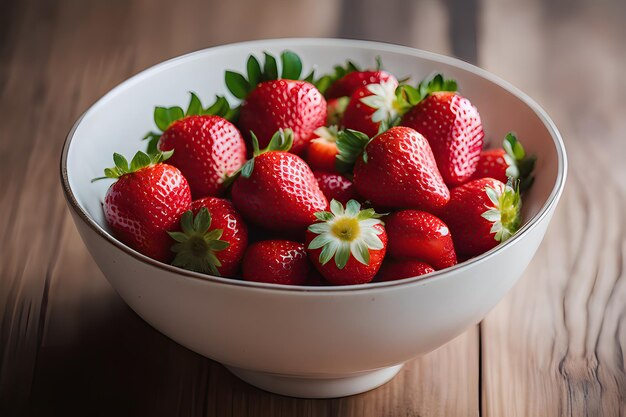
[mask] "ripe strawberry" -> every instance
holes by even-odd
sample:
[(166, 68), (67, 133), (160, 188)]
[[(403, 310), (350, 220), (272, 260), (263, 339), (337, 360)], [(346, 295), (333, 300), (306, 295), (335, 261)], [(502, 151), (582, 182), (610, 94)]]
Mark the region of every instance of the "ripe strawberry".
[(361, 87), (371, 84), (378, 84), (389, 81), (393, 81), (397, 86), (398, 82), (397, 79), (392, 75), (385, 71), (379, 70), (369, 70), (365, 71), (354, 71), (348, 73), (331, 84), (324, 94), (328, 99), (332, 99), (344, 96), (351, 96)]
[(431, 150), (425, 138), (413, 129), (402, 127), (393, 127), (370, 140), (361, 133), (349, 130), (340, 133), (338, 144), (340, 152), (338, 160), (340, 169), (349, 170), (354, 162), (354, 183), (357, 193), (364, 198), (371, 201), (375, 207), (394, 208), (413, 208), (431, 211), (446, 204), (449, 199), (449, 191), (439, 173)]
[(399, 106), (395, 92), (398, 85), (396, 79), (390, 79), (377, 84), (371, 84), (361, 87), (354, 92), (346, 109), (343, 116), (342, 123), (345, 128), (359, 131), (370, 137), (375, 136), (379, 131), (383, 122), (390, 126), (399, 114)]
[(431, 147), (442, 176), (448, 186), (454, 186), (462, 184), (470, 178), (476, 169), (483, 143), (484, 134), (479, 113), (469, 100), (456, 93), (456, 82), (449, 80), (444, 80), (440, 74), (431, 79), (425, 80), (418, 86), (417, 103), (403, 117), (400, 124), (415, 129), (426, 137)]
[(525, 191), (531, 186), (534, 179), (532, 175), (536, 159), (534, 155), (526, 157), (526, 153), (521, 143), (513, 133), (508, 133), (503, 142), (503, 148), (485, 150), (481, 152), (477, 168), (471, 179), (489, 178), (493, 178), (505, 183), (508, 181), (508, 177), (520, 180), (520, 190)]
[(424, 275), (436, 271), (431, 266), (426, 263), (417, 260), (409, 259), (403, 260), (385, 259), (378, 274), (377, 274), (376, 279), (381, 282), (398, 280), (413, 277)]
[(154, 113), (155, 124), (163, 132), (149, 132), (145, 138), (150, 140), (148, 148), (149, 153), (160, 151), (177, 150), (167, 163), (179, 168), (188, 181), (194, 198), (223, 195), (225, 188), (223, 182), (226, 177), (231, 175), (242, 166), (246, 159), (246, 148), (242, 137), (234, 125), (225, 118), (234, 118), (234, 112), (224, 98), (218, 96), (216, 102), (205, 110), (198, 97), (191, 92), (191, 100), (186, 111), (179, 107), (156, 107)]
[(310, 269), (306, 251), (303, 244), (286, 240), (267, 240), (254, 243), (247, 249), (243, 262), (243, 278), (248, 281), (271, 283), (287, 285), (304, 285), (307, 281)]
[(341, 126), (342, 122), (343, 115), (351, 98), (347, 97), (338, 97), (340, 98), (328, 99), (327, 102), (327, 113), (326, 126)]
[(305, 160), (313, 170), (319, 170), (329, 172), (336, 172), (336, 168), (335, 166), (338, 149), (336, 144), (337, 136), (337, 129), (334, 125), (330, 127), (322, 127), (315, 130), (316, 137), (310, 141), (307, 148)]
[(290, 129), (276, 133), (265, 150), (259, 152), (258, 143), (253, 134), (254, 157), (242, 167), (241, 174), (234, 182), (232, 190), (232, 200), (235, 206), (246, 219), (264, 228), (276, 231), (297, 233), (305, 230), (308, 225), (315, 221), (315, 212), (327, 209), (328, 203), (308, 165), (300, 157), (287, 152), (293, 140), (293, 135)]
[(453, 240), (449, 230), (445, 223), (430, 213), (413, 210), (404, 210), (391, 214), (385, 218), (385, 226), (388, 237), (388, 245), (387, 254), (397, 259), (411, 259), (424, 261), (438, 270), (452, 266), (457, 263)]
[(163, 134), (158, 143), (158, 149), (162, 151), (176, 150), (170, 161), (172, 165), (178, 167), (189, 182), (192, 194), (196, 198), (207, 196), (219, 196), (225, 192), (224, 179), (238, 170), (246, 162), (246, 149), (244, 140), (235, 126), (225, 119), (218, 116), (188, 116), (172, 124)]
[(114, 235), (125, 244), (145, 255), (163, 262), (168, 262), (174, 257), (170, 249), (173, 242), (167, 232), (175, 229), (183, 213), (188, 210), (191, 202), (191, 194), (188, 183), (178, 169), (162, 162), (169, 157), (171, 153), (160, 153), (149, 156), (142, 152), (137, 152), (130, 164), (121, 154), (114, 154), (115, 167), (104, 169), (105, 178), (114, 178), (118, 180), (109, 187), (104, 200), (104, 212), (106, 220)]
[(471, 181), (461, 186), (452, 189), (449, 203), (439, 213), (441, 218), (447, 224), (451, 231), (457, 253), (466, 256), (474, 256), (486, 252), (509, 238), (518, 230), (521, 222), (520, 218), (521, 200), (518, 189), (491, 178), (484, 178)]
[[(301, 154), (309, 141), (315, 137), (314, 130), (325, 125), (327, 113), (326, 100), (311, 82), (298, 80), (302, 69), (300, 58), (292, 52), (286, 51), (281, 54), (282, 71), (279, 77), (275, 58), (266, 54), (263, 72), (254, 55), (249, 57), (247, 66), (248, 80), (240, 74), (229, 71), (226, 72), (226, 84), (230, 91), (237, 97), (244, 100), (240, 109), (239, 126), (244, 135), (250, 139), (250, 132), (254, 132), (261, 146), (267, 146), (273, 134), (279, 129), (291, 129), (294, 134), (292, 153)], [(311, 74), (307, 79), (313, 79)]]
[[(366, 283), (371, 281), (378, 271), (385, 255), (387, 237), (379, 215), (372, 209), (361, 210), (360, 204), (355, 200), (350, 200), (344, 209), (343, 205), (336, 200), (332, 200), (330, 206), (330, 212), (323, 211), (315, 214), (316, 218), (320, 221), (309, 226), (306, 240), (309, 258), (320, 273), (331, 283), (337, 285), (346, 285)], [(334, 263), (329, 261), (334, 258)]]
[(355, 190), (354, 185), (349, 179), (342, 175), (337, 173), (332, 173), (317, 171), (313, 171), (314, 175), (322, 192), (329, 201), (333, 199), (337, 200), (343, 204), (346, 204), (349, 200), (359, 198)]
[(170, 236), (178, 242), (171, 248), (177, 254), (172, 264), (187, 269), (219, 276), (234, 277), (237, 273), (247, 245), (248, 239), (247, 227), (240, 216), (228, 200), (212, 197), (192, 201), (191, 210), (183, 214), (181, 221), (181, 231), (170, 232)]

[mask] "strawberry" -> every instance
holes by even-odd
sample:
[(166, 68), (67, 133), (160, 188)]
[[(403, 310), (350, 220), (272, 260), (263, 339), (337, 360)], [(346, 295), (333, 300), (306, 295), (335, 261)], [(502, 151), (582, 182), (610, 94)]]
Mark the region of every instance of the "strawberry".
[(303, 232), (315, 219), (315, 212), (328, 208), (328, 202), (321, 190), (311, 170), (305, 162), (297, 156), (288, 152), (294, 136), (290, 130), (276, 132), (266, 149), (260, 152), (256, 138), (252, 135), (254, 155), (241, 169), (241, 175), (234, 180), (232, 191), (232, 201), (245, 219), (267, 229), (283, 232)]
[[(247, 64), (248, 80), (243, 75), (226, 70), (226, 85), (237, 98), (244, 100), (240, 109), (239, 126), (244, 135), (251, 140), (250, 132), (254, 132), (261, 146), (267, 146), (273, 134), (279, 129), (291, 129), (295, 137), (291, 152), (298, 154), (304, 151), (309, 141), (315, 137), (314, 130), (325, 125), (327, 113), (326, 100), (311, 82), (299, 80), (302, 68), (300, 58), (292, 52), (286, 50), (281, 54), (282, 70), (279, 77), (275, 58), (266, 53), (263, 72), (258, 61), (254, 56), (250, 56)], [(312, 74), (306, 78), (312, 80)]]
[(332, 173), (317, 171), (313, 171), (314, 175), (321, 190), (328, 200), (336, 199), (343, 204), (346, 204), (349, 200), (358, 198), (353, 184), (349, 179), (342, 175), (337, 173)]
[(327, 102), (327, 113), (326, 126), (340, 126), (342, 123), (342, 119), (350, 99), (349, 97), (338, 97), (340, 98), (328, 99)]
[(160, 153), (149, 156), (142, 152), (137, 152), (130, 164), (121, 154), (114, 154), (115, 167), (104, 169), (105, 177), (94, 179), (111, 178), (118, 180), (109, 187), (104, 200), (104, 212), (106, 220), (114, 235), (125, 244), (145, 255), (163, 262), (168, 262), (174, 257), (170, 249), (173, 242), (167, 232), (175, 229), (183, 213), (188, 210), (191, 202), (191, 194), (188, 183), (178, 169), (162, 162), (169, 157), (171, 153)]
[(345, 128), (360, 131), (371, 137), (377, 134), (381, 128), (381, 123), (384, 122), (383, 129), (388, 125), (392, 124), (399, 113), (398, 101), (395, 92), (398, 84), (395, 78), (380, 82), (379, 84), (371, 84), (361, 87), (354, 92), (346, 109), (343, 116), (342, 123)]
[(439, 213), (441, 218), (449, 227), (452, 235), (457, 253), (467, 256), (476, 256), (489, 250), (508, 239), (518, 230), (521, 222), (520, 218), (521, 200), (517, 185), (511, 186), (491, 178), (474, 180), (451, 190), (450, 201)]
[(426, 139), (413, 129), (402, 127), (393, 127), (370, 140), (363, 133), (348, 130), (340, 132), (338, 143), (340, 153), (338, 157), (338, 167), (342, 170), (350, 170), (354, 163), (354, 184), (358, 194), (372, 203), (375, 207), (394, 208), (413, 208), (431, 211), (446, 204), (449, 199), (449, 191), (439, 173), (430, 147)]
[(398, 82), (397, 79), (392, 75), (385, 71), (377, 70), (368, 70), (366, 71), (356, 71), (348, 73), (336, 81), (326, 90), (325, 95), (328, 99), (332, 99), (347, 96), (351, 96), (361, 87), (371, 84), (378, 84), (389, 81), (393, 81), (397, 86)]
[(398, 280), (413, 277), (424, 275), (435, 271), (435, 269), (426, 263), (417, 260), (409, 259), (401, 260), (389, 259), (385, 259), (378, 274), (377, 274), (376, 279), (381, 282)]
[[(469, 100), (456, 93), (456, 82), (449, 80), (444, 80), (440, 74), (430, 79), (423, 81), (418, 88), (418, 101), (402, 118), (400, 125), (413, 128), (425, 136), (431, 147), (441, 175), (448, 186), (457, 186), (467, 181), (473, 174), (476, 169), (483, 144), (484, 135), (481, 120), (478, 111)], [(404, 92), (408, 91), (411, 87), (404, 87)]]
[[(378, 271), (385, 255), (387, 240), (385, 230), (378, 214), (372, 209), (361, 210), (360, 204), (355, 200), (350, 200), (345, 206), (333, 199), (330, 204), (330, 212), (325, 211), (316, 213), (316, 218), (320, 221), (309, 226), (307, 233), (306, 241), (309, 258), (320, 273), (331, 283), (337, 285), (346, 285), (366, 283), (371, 281)], [(333, 262), (328, 261), (334, 258)]]
[(186, 111), (177, 106), (168, 108), (156, 107), (154, 113), (155, 124), (162, 132), (150, 132), (144, 137), (150, 140), (148, 147), (149, 154), (159, 151), (177, 150), (167, 162), (179, 168), (188, 181), (194, 198), (222, 195), (225, 191), (224, 180), (240, 168), (246, 160), (245, 142), (236, 127), (228, 119), (236, 118), (236, 110), (231, 109), (225, 98), (218, 96), (214, 104), (205, 109), (197, 96), (191, 92), (191, 100)]
[(247, 249), (243, 262), (243, 278), (248, 281), (271, 283), (287, 285), (304, 285), (307, 281), (310, 269), (310, 265), (307, 259), (307, 255), (306, 250), (303, 244), (286, 240), (267, 240), (254, 243)]
[(335, 172), (336, 170), (335, 164), (338, 151), (336, 143), (338, 131), (335, 125), (330, 127), (322, 127), (315, 130), (315, 135), (316, 137), (309, 142), (306, 152), (305, 159), (309, 166), (314, 170), (320, 170), (330, 172)]
[(385, 226), (388, 237), (388, 243), (387, 254), (397, 259), (411, 259), (424, 261), (438, 270), (452, 266), (457, 263), (453, 240), (449, 230), (445, 223), (435, 216), (427, 212), (412, 210), (404, 210), (393, 213), (385, 218)]
[(191, 209), (181, 217), (181, 231), (170, 232), (170, 236), (177, 242), (171, 249), (177, 254), (172, 264), (187, 269), (219, 276), (234, 277), (237, 273), (247, 245), (248, 237), (247, 227), (240, 216), (228, 200), (212, 197), (208, 197), (191, 202)]
[(506, 183), (509, 177), (520, 180), (520, 190), (525, 191), (532, 185), (534, 178), (531, 174), (534, 168), (536, 158), (534, 155), (530, 156), (526, 156), (526, 152), (514, 133), (507, 134), (503, 142), (503, 148), (485, 150), (481, 152), (477, 168), (471, 179), (478, 179), (487, 177), (496, 179), (502, 182)]

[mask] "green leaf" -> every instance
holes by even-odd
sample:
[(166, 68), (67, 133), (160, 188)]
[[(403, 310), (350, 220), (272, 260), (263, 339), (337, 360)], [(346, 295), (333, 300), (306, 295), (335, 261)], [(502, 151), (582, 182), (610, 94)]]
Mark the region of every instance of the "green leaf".
[(302, 63), (298, 55), (291, 51), (283, 51), (281, 55), (282, 69), (281, 78), (286, 79), (294, 80), (298, 80), (301, 74), (302, 68)]
[[(120, 176), (118, 172), (114, 169), (109, 168), (105, 168), (104, 170), (105, 178), (117, 178)], [(101, 176), (100, 178), (96, 178), (99, 179), (103, 179)]]
[(266, 52), (264, 52), (265, 60), (264, 65), (263, 76), (263, 80), (274, 80), (278, 79), (278, 72), (276, 59), (273, 56)]
[(191, 210), (185, 211), (181, 217), (181, 227), (184, 233), (190, 235), (192, 235), (194, 231), (193, 226), (193, 212)]
[(247, 69), (248, 81), (249, 85), (253, 88), (257, 86), (261, 80), (262, 75), (261, 72), (261, 68), (258, 60), (252, 55), (250, 55), (247, 62)]
[(294, 135), (292, 130), (288, 128), (285, 129), (279, 129), (272, 137), (266, 149), (260, 152), (262, 153), (272, 151), (288, 151), (292, 147)]
[(314, 68), (304, 79), (303, 77), (303, 81), (309, 82), (310, 83), (314, 83), (315, 72)]
[(322, 211), (320, 212), (315, 212), (314, 215), (315, 216), (317, 220), (324, 221), (326, 221), (330, 220), (334, 217), (332, 213), (326, 211)]
[(339, 246), (335, 255), (335, 263), (338, 269), (343, 269), (346, 265), (350, 257), (351, 252), (350, 249), (350, 245), (344, 243)]
[(135, 172), (140, 169), (149, 166), (152, 162), (150, 157), (146, 154), (144, 152), (138, 151), (133, 158), (131, 162), (130, 167), (131, 172)]
[(252, 174), (254, 167), (254, 158), (253, 158), (249, 160), (242, 166), (241, 171), (241, 175), (245, 178), (249, 178)]
[(230, 245), (230, 243), (225, 241), (219, 240), (214, 240), (209, 243), (209, 249), (213, 250), (214, 251), (219, 251), (227, 249)]
[(375, 58), (376, 65), (375, 68), (378, 72), (379, 71), (384, 69), (382, 61), (382, 59), (378, 54)]
[(330, 86), (333, 82), (333, 78), (329, 75), (325, 75), (320, 78), (316, 81), (315, 80), (314, 84), (318, 90), (319, 91), (324, 95), (326, 91)]
[(240, 99), (245, 99), (251, 89), (249, 82), (241, 74), (231, 71), (225, 71), (225, 80), (227, 87), (232, 94), (236, 97)]
[(203, 111), (202, 105), (200, 100), (196, 94), (192, 92), (190, 92), (191, 96), (189, 105), (185, 114), (185, 116), (194, 115), (200, 115), (204, 112)]
[(177, 106), (168, 108), (162, 107), (156, 107), (154, 113), (154, 119), (157, 126), (160, 130), (164, 132), (174, 121), (182, 119), (184, 115), (183, 109)]
[(326, 245), (322, 247), (322, 251), (320, 252), (319, 261), (321, 265), (325, 265), (327, 263), (332, 259), (336, 252), (337, 248), (337, 246), (333, 245)]
[(162, 134), (154, 132), (150, 132), (144, 136), (142, 140), (148, 140), (148, 144), (146, 148), (146, 152), (149, 154), (153, 154), (158, 152), (158, 147), (157, 149), (158, 142)]
[(257, 156), (261, 153), (260, 151), (258, 138), (256, 136), (253, 131), (250, 131), (250, 135), (253, 147), (253, 156)]
[(206, 207), (202, 207), (198, 213), (195, 217), (193, 223), (193, 229), (198, 232), (206, 232), (209, 228), (211, 224), (211, 215)]
[(176, 241), (180, 243), (187, 241), (188, 239), (187, 235), (183, 234), (185, 233), (175, 231), (173, 232), (168, 231), (167, 233)]
[(129, 164), (125, 157), (122, 155), (114, 152), (113, 157), (115, 167), (117, 167), (119, 171), (123, 173), (127, 173), (129, 170)]
[(337, 146), (339, 152), (336, 158), (336, 168), (341, 172), (346, 172), (351, 171), (359, 156), (363, 154), (364, 150), (371, 139), (363, 133), (349, 129), (338, 132)]

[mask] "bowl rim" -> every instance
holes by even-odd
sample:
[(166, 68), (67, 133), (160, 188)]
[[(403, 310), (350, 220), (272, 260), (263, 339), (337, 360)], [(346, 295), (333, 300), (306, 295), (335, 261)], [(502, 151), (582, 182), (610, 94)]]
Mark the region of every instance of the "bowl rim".
[[(563, 139), (555, 124), (539, 104), (512, 84), (485, 70), (459, 59), (411, 47), (382, 42), (335, 38), (275, 38), (224, 44), (195, 51), (172, 58), (144, 69), (115, 86), (90, 106), (75, 122), (65, 138), (60, 163), (60, 173), (63, 192), (69, 206), (84, 223), (108, 243), (116, 247), (139, 261), (175, 274), (175, 278), (182, 277), (258, 290), (316, 293), (338, 293), (360, 291), (369, 291), (408, 286), (413, 284), (424, 285), (447, 277), (458, 271), (487, 261), (506, 248), (516, 244), (533, 229), (538, 226), (558, 202), (563, 191), (567, 175), (567, 158)], [(448, 268), (424, 275), (392, 281), (340, 286), (298, 286), (248, 281), (209, 275), (187, 270), (160, 262), (138, 252), (118, 240), (91, 218), (78, 202), (70, 186), (67, 170), (67, 159), (70, 146), (75, 133), (85, 116), (95, 111), (105, 102), (122, 90), (157, 72), (196, 56), (225, 49), (253, 47), (274, 47), (325, 46), (325, 45), (370, 49), (402, 54), (450, 65), (479, 76), (504, 89), (526, 104), (539, 118), (548, 130), (556, 148), (557, 160), (557, 179), (545, 203), (540, 209), (514, 236), (503, 243), (476, 257)]]

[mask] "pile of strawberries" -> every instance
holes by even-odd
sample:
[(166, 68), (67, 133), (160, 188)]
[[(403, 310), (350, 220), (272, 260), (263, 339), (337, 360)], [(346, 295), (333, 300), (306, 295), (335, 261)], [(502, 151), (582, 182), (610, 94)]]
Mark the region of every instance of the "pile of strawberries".
[(458, 93), (456, 82), (436, 74), (413, 86), (380, 69), (362, 70), (350, 63), (316, 79), (312, 73), (301, 80), (302, 62), (294, 52), (284, 51), (278, 60), (266, 52), (262, 65), (253, 55), (248, 58), (246, 76), (226, 70), (226, 86), (242, 103), (234, 108), (220, 95), (207, 109), (193, 92), (187, 109), (156, 107), (154, 115), (158, 132), (147, 133), (147, 152), (139, 151), (130, 162), (119, 154), (114, 154), (115, 167), (105, 169), (105, 177), (118, 179), (108, 189), (104, 202), (104, 214), (113, 234), (128, 246), (157, 260), (202, 273), (247, 280), (294, 285), (342, 285), (401, 279), (440, 270), (487, 251), (513, 235), (520, 226), (521, 192), (531, 186), (534, 157), (528, 157), (513, 134), (506, 135), (502, 148), (482, 150), (484, 134), (478, 109)]

